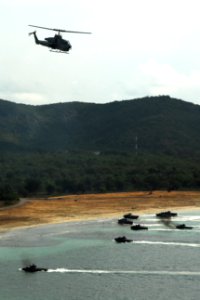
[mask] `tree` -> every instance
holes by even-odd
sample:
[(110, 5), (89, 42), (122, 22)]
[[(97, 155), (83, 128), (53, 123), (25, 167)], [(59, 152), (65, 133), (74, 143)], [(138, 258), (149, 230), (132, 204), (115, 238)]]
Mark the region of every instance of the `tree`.
[(19, 198), (17, 194), (12, 188), (9, 184), (6, 184), (0, 187), (0, 200), (4, 202), (6, 204), (10, 204), (17, 201), (18, 199), (19, 201)]
[(25, 182), (25, 189), (28, 191), (26, 192), (33, 194), (31, 193), (36, 193), (38, 192), (41, 185), (41, 183), (39, 179), (35, 178), (27, 178)]

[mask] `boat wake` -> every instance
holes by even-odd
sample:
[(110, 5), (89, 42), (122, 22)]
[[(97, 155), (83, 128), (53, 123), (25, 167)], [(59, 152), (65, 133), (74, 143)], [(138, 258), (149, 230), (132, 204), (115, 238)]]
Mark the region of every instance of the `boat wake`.
[(168, 275), (173, 276), (177, 275), (182, 276), (200, 276), (200, 272), (186, 271), (167, 271), (163, 270), (159, 271), (155, 270), (156, 271), (144, 270), (91, 270), (77, 269), (73, 269), (60, 268), (56, 269), (50, 269), (46, 272), (53, 273), (81, 273), (86, 274), (84, 273), (95, 274), (130, 274), (149, 275)]
[[(175, 221), (186, 221), (199, 222), (200, 220), (200, 216), (190, 216), (184, 215), (186, 216), (181, 216), (175, 217), (171, 219), (168, 220)], [(150, 222), (159, 222), (161, 219), (162, 221), (162, 219), (155, 217), (150, 218), (148, 217), (144, 218), (146, 217), (143, 217), (142, 220)]]
[(170, 242), (154, 241), (146, 241), (143, 240), (139, 241), (135, 241), (132, 243), (136, 244), (140, 244), (155, 245), (163, 245), (176, 246), (191, 247), (200, 247), (200, 244), (194, 243), (186, 243)]

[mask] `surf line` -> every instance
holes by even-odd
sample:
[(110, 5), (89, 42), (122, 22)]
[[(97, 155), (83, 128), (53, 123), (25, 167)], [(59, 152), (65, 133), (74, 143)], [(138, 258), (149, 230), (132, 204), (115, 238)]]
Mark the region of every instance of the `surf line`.
[(137, 270), (93, 270), (75, 269), (71, 269), (59, 268), (57, 269), (47, 269), (49, 270), (46, 272), (52, 273), (78, 273), (101, 274), (125, 274), (152, 275), (159, 275), (180, 276), (200, 276), (200, 272), (184, 271), (161, 271)]

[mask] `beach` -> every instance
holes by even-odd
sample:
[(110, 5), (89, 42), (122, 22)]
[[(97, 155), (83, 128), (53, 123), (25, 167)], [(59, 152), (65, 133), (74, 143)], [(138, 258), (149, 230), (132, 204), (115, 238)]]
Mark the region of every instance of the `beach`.
[(73, 195), (43, 198), (35, 198), (23, 200), (19, 204), (14, 206), (1, 208), (0, 213), (0, 231), (4, 231), (16, 228), (35, 226), (45, 224), (49, 224), (86, 220), (95, 220), (101, 218), (119, 218), (125, 213), (131, 212), (136, 214), (153, 213), (159, 212), (165, 210), (196, 209), (200, 208), (200, 191), (174, 191), (170, 192), (164, 191), (155, 191), (153, 192), (129, 192), (117, 193), (95, 194)]
[[(66, 299), (66, 295), (70, 300), (96, 299), (100, 300), (107, 299), (115, 300), (128, 299), (144, 300), (150, 298), (158, 298), (164, 300), (171, 298), (185, 300), (198, 298), (200, 290), (199, 286), (200, 270), (199, 253), (200, 245), (199, 241), (200, 227), (200, 192), (163, 192), (157, 191), (152, 193), (145, 192), (100, 194), (96, 195), (75, 195), (36, 199), (24, 199), (14, 206), (0, 209), (0, 226), (1, 230), (0, 241), (0, 267), (2, 271), (0, 275), (1, 288), (0, 293), (0, 299), (14, 300), (49, 300)], [(139, 215), (138, 223), (147, 226), (149, 230), (139, 231), (131, 230), (130, 226), (118, 226), (117, 219), (129, 212)], [(171, 219), (170, 223), (161, 222), (154, 213), (167, 210), (179, 213), (176, 217)], [(47, 272), (37, 272), (32, 275), (22, 272), (22, 268), (31, 264), (43, 268), (47, 268)], [(119, 244), (115, 242), (115, 237), (126, 236), (132, 242)], [(179, 224), (184, 224), (192, 227), (192, 230), (179, 230), (175, 226)]]

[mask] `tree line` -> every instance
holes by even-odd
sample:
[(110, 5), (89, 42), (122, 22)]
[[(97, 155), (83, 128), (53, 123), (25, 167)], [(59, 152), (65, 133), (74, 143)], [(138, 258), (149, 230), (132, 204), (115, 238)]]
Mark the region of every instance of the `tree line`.
[(162, 189), (168, 190), (189, 189), (200, 189), (200, 168), (199, 159), (181, 158), (164, 155), (156, 155), (144, 154), (138, 155), (134, 153), (123, 152), (119, 153), (115, 152), (106, 152), (102, 153), (92, 152), (55, 152), (53, 153), (37, 153), (3, 154), (0, 159), (0, 199), (7, 202), (14, 201), (19, 197), (42, 196), (69, 194), (96, 193), (116, 192), (140, 190), (148, 190), (150, 191)]

